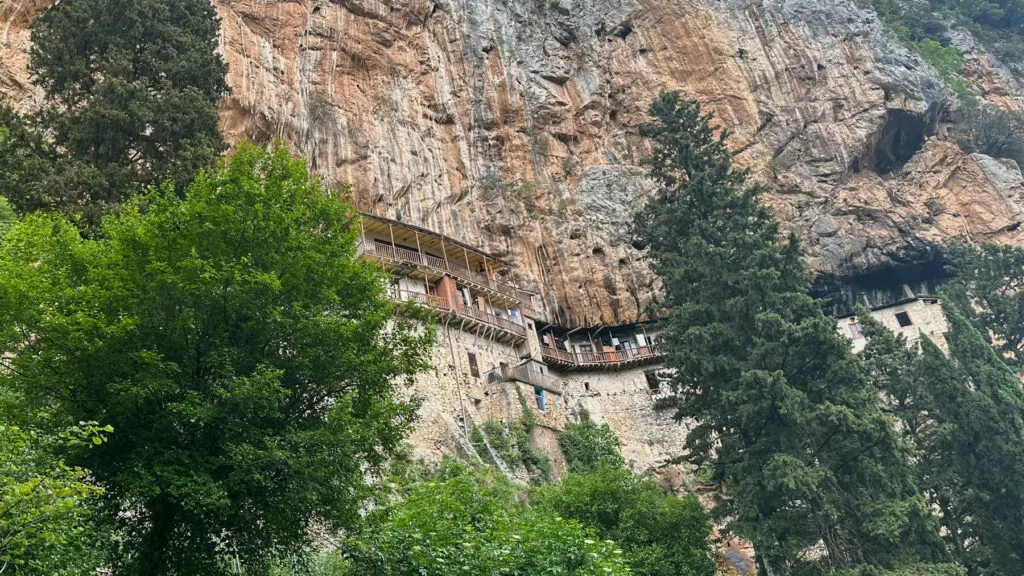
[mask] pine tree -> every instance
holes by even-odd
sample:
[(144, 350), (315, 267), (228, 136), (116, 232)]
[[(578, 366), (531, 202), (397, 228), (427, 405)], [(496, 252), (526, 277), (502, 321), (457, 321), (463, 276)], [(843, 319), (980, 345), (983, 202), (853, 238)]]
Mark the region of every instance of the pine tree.
[(72, 214), (84, 213), (91, 219), (146, 186), (171, 179), (181, 192), (202, 168), (211, 168), (225, 146), (218, 125), (217, 101), (227, 93), (225, 62), (216, 51), (220, 30), (215, 10), (207, 0), (62, 0), (47, 9), (33, 21), (30, 67), (34, 83), (43, 89), (51, 106), (42, 116), (42, 123), (61, 158), (59, 169), (66, 190), (59, 199), (40, 199)]
[[(968, 322), (955, 306), (947, 303), (944, 307), (950, 326), (950, 353), (957, 377), (929, 377), (929, 391), (934, 401), (936, 413), (951, 428), (948, 436), (953, 470), (962, 483), (962, 495), (968, 524), (964, 526), (965, 540), (976, 539), (981, 546), (969, 552), (967, 560), (976, 574), (989, 564), (994, 573), (1008, 576), (1024, 573), (1024, 392), (1018, 379), (972, 324)], [(930, 355), (938, 361), (933, 350)]]
[(1024, 366), (1024, 265), (1024, 249), (1005, 245), (985, 244), (979, 246), (955, 242), (948, 251), (952, 262), (950, 270), (956, 279), (946, 289), (947, 300), (955, 302), (960, 313), (968, 317), (984, 334), (989, 329), (995, 335), (1001, 349), (1007, 354), (1004, 358), (1018, 368)]
[(950, 359), (929, 338), (922, 338), (920, 352), (864, 313), (859, 313), (869, 342), (862, 353), (870, 375), (903, 425), (901, 429), (915, 450), (916, 477), (931, 506), (940, 511), (946, 540), (954, 558), (963, 564), (972, 575), (993, 574), (1008, 576), (1022, 573), (1021, 555), (1024, 490), (1024, 423), (1024, 395), (1015, 375), (948, 297), (943, 306), (950, 323)]
[(696, 421), (686, 441), (694, 463), (710, 463), (712, 475), (728, 496), (716, 511), (732, 531), (753, 541), (762, 574), (788, 574), (796, 570), (801, 552), (820, 543), (826, 552), (823, 564), (834, 569), (865, 564), (888, 566), (943, 557), (935, 524), (914, 485), (903, 445), (889, 418), (878, 407), (876, 394), (848, 343), (808, 294), (810, 282), (795, 235), (781, 242), (778, 222), (761, 202), (761, 188), (748, 182), (746, 172), (733, 167), (725, 132), (716, 130), (696, 102), (681, 101), (677, 92), (660, 95), (649, 110), (657, 122), (640, 129), (653, 145), (650, 175), (660, 186), (655, 196), (636, 218), (639, 237), (649, 246), (653, 267), (663, 280), (668, 317), (664, 323), (668, 365), (675, 369), (673, 385), (682, 398), (678, 417)]

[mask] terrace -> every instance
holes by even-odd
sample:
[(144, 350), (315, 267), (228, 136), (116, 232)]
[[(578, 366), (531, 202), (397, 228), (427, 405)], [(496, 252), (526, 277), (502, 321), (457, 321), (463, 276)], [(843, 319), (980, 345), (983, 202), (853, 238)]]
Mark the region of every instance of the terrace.
[(498, 341), (520, 343), (526, 340), (526, 328), (515, 320), (498, 316), (475, 307), (466, 305), (459, 301), (437, 295), (392, 288), (389, 293), (392, 299), (398, 302), (412, 301), (429, 308), (439, 320), (448, 320), (458, 323), (459, 328), (465, 331), (470, 331), (475, 328), (480, 335), (486, 337), (493, 337)]
[(561, 395), (563, 392), (562, 382), (541, 372), (536, 368), (528, 364), (522, 364), (515, 366), (504, 365), (487, 373), (486, 376), (487, 381), (492, 383), (496, 382), (517, 381), (544, 389), (550, 392)]
[(643, 346), (611, 351), (573, 352), (558, 349), (545, 345), (541, 345), (543, 360), (552, 368), (565, 371), (590, 370), (615, 370), (657, 363), (663, 360), (664, 354), (654, 346)]
[(495, 272), (505, 267), (505, 262), (461, 242), (422, 228), (363, 213), (361, 220), (361, 237), (358, 250), (364, 257), (377, 262), (394, 273), (419, 276), (427, 280), (436, 280), (442, 276), (449, 275), (474, 290), (488, 295), (491, 299), (510, 308), (521, 307), (524, 313), (538, 314), (531, 305), (535, 295), (497, 278)]

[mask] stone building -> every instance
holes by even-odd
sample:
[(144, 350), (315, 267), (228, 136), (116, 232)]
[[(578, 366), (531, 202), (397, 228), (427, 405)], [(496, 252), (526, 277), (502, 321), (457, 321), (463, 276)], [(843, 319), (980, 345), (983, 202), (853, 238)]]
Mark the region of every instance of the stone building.
[[(526, 409), (536, 424), (529, 433), (532, 448), (551, 459), (554, 475), (563, 475), (566, 465), (558, 447), (558, 436), (568, 422), (580, 418), (585, 411), (597, 423), (607, 423), (621, 439), (623, 455), (636, 470), (654, 469), (680, 453), (687, 429), (673, 419), (671, 411), (656, 411), (657, 400), (667, 395), (658, 375), (663, 357), (657, 347), (657, 331), (650, 323), (587, 329), (568, 329), (549, 322), (539, 310), (536, 294), (507, 282), (508, 266), (503, 260), (453, 238), (401, 222), (366, 214), (361, 217), (359, 252), (366, 259), (379, 264), (393, 276), (388, 294), (397, 301), (414, 301), (430, 309), (437, 323), (438, 337), (431, 355), (433, 369), (417, 377), (412, 393), (423, 401), (411, 439), (415, 455), (432, 461), (451, 453), (472, 457), (490, 458), (473, 439), (473, 430), (495, 422), (508, 425), (522, 419)], [(507, 470), (514, 477), (523, 471)]]
[[(922, 335), (927, 336), (944, 351), (948, 352), (945, 336), (950, 329), (937, 298), (931, 297), (913, 297), (893, 304), (871, 310), (871, 315), (889, 329), (904, 336), (909, 344), (916, 344)], [(854, 314), (837, 319), (838, 331), (851, 339), (856, 352), (862, 351), (868, 342), (863, 333), (861, 324)]]

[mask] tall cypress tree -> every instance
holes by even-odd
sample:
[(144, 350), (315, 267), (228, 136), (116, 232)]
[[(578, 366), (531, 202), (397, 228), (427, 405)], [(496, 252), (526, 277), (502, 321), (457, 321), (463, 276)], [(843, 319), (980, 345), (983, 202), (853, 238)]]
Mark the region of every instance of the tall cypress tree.
[(210, 168), (225, 146), (218, 124), (217, 101), (229, 91), (225, 82), (226, 64), (216, 51), (220, 29), (215, 10), (207, 0), (64, 0), (43, 11), (33, 22), (30, 67), (34, 83), (45, 91), (49, 105), (42, 115), (42, 124), (59, 157), (58, 167), (65, 193), (36, 198), (11, 198), (23, 209), (36, 208), (32, 204), (45, 204), (95, 221), (103, 211), (146, 186), (171, 179), (181, 191), (201, 169)]
[(721, 483), (727, 496), (715, 512), (727, 521), (730, 530), (754, 542), (761, 574), (790, 574), (797, 570), (803, 550), (822, 545), (825, 567), (841, 568), (867, 564), (885, 566), (942, 557), (937, 530), (911, 478), (904, 448), (889, 418), (878, 407), (876, 394), (849, 345), (808, 294), (810, 282), (795, 235), (781, 242), (779, 224), (761, 200), (762, 189), (748, 182), (746, 172), (733, 167), (724, 132), (716, 130), (696, 102), (680, 100), (678, 93), (662, 94), (649, 109), (656, 122), (640, 129), (653, 146), (650, 174), (660, 188), (637, 218), (638, 235), (650, 246), (651, 263), (664, 282), (664, 305), (671, 311), (664, 324), (668, 364), (675, 369), (673, 385), (682, 398), (678, 417), (697, 421), (686, 440), (694, 463), (710, 465), (713, 479)]
[(869, 341), (862, 355), (871, 376), (902, 423), (901, 429), (916, 451), (914, 461), (919, 485), (928, 496), (929, 504), (940, 512), (948, 548), (972, 575), (988, 574), (1006, 576), (1024, 573), (1021, 555), (1024, 544), (1024, 394), (1014, 373), (953, 302), (956, 296), (945, 298), (943, 306), (950, 323), (950, 359), (928, 338), (922, 338), (920, 351), (862, 312), (862, 321)]
[(956, 302), (960, 313), (972, 320), (975, 325), (986, 330), (991, 330), (1005, 354), (1004, 359), (1018, 368), (1024, 366), (1024, 290), (1024, 248), (992, 244), (974, 245), (958, 242), (950, 246), (949, 253), (952, 262), (950, 269), (955, 278), (954, 282), (946, 288), (947, 299)]
[(969, 515), (968, 538), (976, 539), (981, 545), (968, 560), (977, 563), (973, 571), (977, 573), (988, 564), (995, 573), (1007, 576), (1024, 573), (1024, 392), (1017, 377), (971, 323), (967, 321), (955, 306), (948, 304), (943, 306), (951, 327), (949, 336), (951, 357), (959, 376), (958, 380), (930, 378), (929, 391), (935, 401), (936, 413), (951, 427), (952, 465), (963, 485), (965, 502)]

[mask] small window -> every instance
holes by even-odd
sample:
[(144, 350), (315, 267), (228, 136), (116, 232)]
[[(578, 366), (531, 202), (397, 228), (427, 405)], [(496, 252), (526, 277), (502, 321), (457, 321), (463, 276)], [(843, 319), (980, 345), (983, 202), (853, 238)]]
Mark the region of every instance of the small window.
[(534, 386), (534, 389), (536, 401), (538, 409), (542, 412), (546, 412), (546, 393), (544, 389), (539, 387)]
[(473, 353), (468, 353), (468, 357), (470, 372), (473, 377), (479, 377), (480, 375), (476, 355)]
[(591, 390), (591, 386), (589, 381), (585, 381), (584, 384), (585, 391), (588, 392)]
[(851, 335), (853, 339), (858, 339), (863, 338), (862, 330), (861, 325), (855, 321), (849, 324), (849, 328)]
[(900, 312), (894, 315), (900, 327), (907, 327), (912, 325), (913, 323), (908, 313), (906, 312)]
[(661, 384), (660, 378), (658, 376), (657, 372), (652, 370), (653, 371), (647, 371), (644, 373), (647, 383), (649, 390), (656, 392), (660, 390)]

